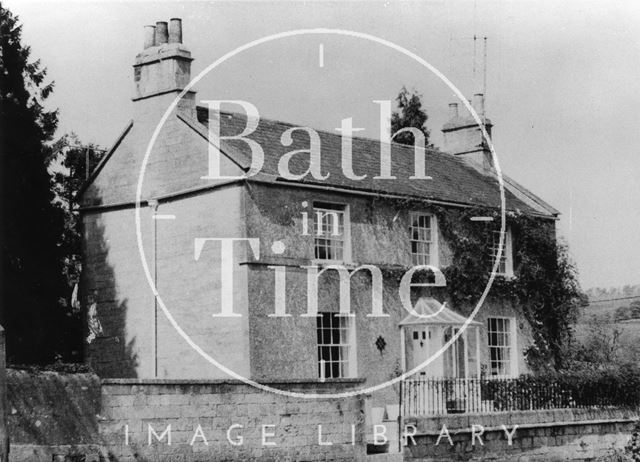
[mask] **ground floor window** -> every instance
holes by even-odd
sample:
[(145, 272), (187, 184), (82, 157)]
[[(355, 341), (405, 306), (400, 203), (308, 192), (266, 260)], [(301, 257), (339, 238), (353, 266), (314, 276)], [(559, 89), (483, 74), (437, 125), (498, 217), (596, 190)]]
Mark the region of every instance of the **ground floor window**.
[(516, 370), (516, 358), (514, 358), (515, 348), (514, 350), (515, 336), (513, 329), (515, 324), (515, 320), (511, 318), (495, 317), (487, 318), (489, 355), (490, 361), (490, 374), (493, 376), (505, 376), (509, 377), (517, 375)]
[(322, 379), (355, 377), (355, 351), (353, 325), (353, 319), (345, 316), (339, 316), (339, 313), (331, 313), (326, 312), (318, 314), (317, 321), (318, 377)]

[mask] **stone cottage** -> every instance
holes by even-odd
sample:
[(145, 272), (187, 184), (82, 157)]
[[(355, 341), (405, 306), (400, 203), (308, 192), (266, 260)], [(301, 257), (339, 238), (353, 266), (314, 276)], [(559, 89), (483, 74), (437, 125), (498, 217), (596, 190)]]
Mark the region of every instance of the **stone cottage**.
[[(457, 104), (450, 105), (451, 117), (443, 128), (445, 147), (424, 151), (425, 168), (431, 180), (414, 180), (416, 152), (412, 146), (390, 143), (392, 179), (380, 177), (380, 141), (350, 137), (352, 175), (344, 174), (344, 139), (337, 133), (317, 131), (323, 179), (307, 174), (309, 155), (294, 155), (289, 158), (290, 177), (283, 178), (279, 166), (285, 152), (309, 149), (309, 134), (288, 123), (262, 119), (247, 137), (260, 145), (265, 156), (261, 170), (249, 176), (253, 153), (246, 139), (232, 139), (254, 122), (244, 112), (214, 111), (201, 101), (212, 100), (215, 95), (197, 96), (193, 90), (185, 93), (165, 121), (148, 156), (141, 185), (138, 238), (136, 223), (136, 193), (147, 148), (162, 115), (189, 84), (192, 56), (183, 44), (180, 19), (148, 27), (143, 51), (135, 57), (133, 116), (86, 184), (81, 199), (85, 259), (82, 288), (89, 326), (87, 352), (89, 362), (102, 377), (227, 379), (226, 371), (210, 364), (193, 344), (234, 373), (258, 381), (363, 379), (365, 386), (377, 385), (419, 366), (454, 336), (465, 323), (468, 312), (447, 301), (438, 273), (420, 283), (410, 280), (411, 313), (401, 301), (399, 276), (419, 264), (442, 269), (452, 264), (451, 246), (441, 230), (433, 207), (500, 207), (499, 186), (480, 130), (472, 119), (458, 114)], [(468, 327), (444, 353), (416, 373), (431, 377), (515, 376), (528, 370), (522, 352), (531, 342), (531, 328), (520, 312), (503, 300), (489, 297)], [(528, 214), (553, 228), (559, 212), (505, 176), (506, 209)], [(498, 277), (509, 278), (518, 274), (513, 255), (518, 242), (506, 230), (503, 255), (498, 255), (499, 231), (486, 249), (490, 257), (499, 258)], [(390, 386), (373, 396), (378, 404), (396, 402)], [(473, 97), (476, 111), (484, 118), (482, 94)], [(162, 304), (192, 343), (188, 343), (168, 318)], [(211, 125), (220, 126), (220, 140), (210, 139)], [(350, 301), (349, 316), (340, 316), (341, 302)], [(217, 175), (211, 175), (211, 155), (219, 162)], [(288, 146), (282, 143), (284, 132), (290, 133)], [(146, 267), (142, 264), (139, 246), (144, 252)], [(153, 294), (150, 279), (163, 303)]]

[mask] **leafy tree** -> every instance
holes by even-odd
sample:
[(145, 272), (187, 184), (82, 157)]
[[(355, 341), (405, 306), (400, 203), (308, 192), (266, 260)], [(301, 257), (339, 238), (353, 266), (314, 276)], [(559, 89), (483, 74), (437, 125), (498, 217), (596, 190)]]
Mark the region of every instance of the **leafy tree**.
[(631, 303), (629, 307), (629, 317), (634, 318), (640, 318), (640, 300), (636, 300)]
[[(425, 146), (432, 146), (429, 142), (430, 133), (426, 126), (428, 115), (422, 106), (421, 95), (414, 91), (410, 93), (403, 85), (396, 99), (398, 110), (392, 113), (391, 122), (392, 134), (403, 128), (412, 127), (421, 130), (425, 137)], [(407, 145), (414, 146), (414, 135), (409, 132), (402, 132), (392, 139), (396, 142)]]
[(580, 362), (593, 364), (600, 367), (613, 364), (619, 360), (621, 352), (621, 339), (622, 331), (619, 327), (612, 323), (607, 316), (603, 317), (592, 316), (586, 323), (586, 334), (581, 342), (579, 342), (575, 359)]
[(59, 353), (62, 358), (74, 361), (81, 360), (83, 323), (77, 292), (81, 269), (81, 235), (79, 215), (77, 205), (77, 194), (87, 178), (88, 173), (94, 169), (102, 158), (105, 151), (92, 144), (83, 144), (75, 133), (71, 133), (63, 136), (53, 144), (52, 153), (47, 161), (49, 171), (53, 177), (52, 187), (55, 197), (54, 201), (58, 204), (63, 212), (64, 220), (64, 225), (61, 232), (59, 244), (62, 258), (62, 269), (66, 282), (66, 288), (61, 303), (65, 315), (59, 328), (67, 341), (60, 345)]
[(535, 364), (534, 368), (542, 369), (545, 365), (557, 371), (565, 367), (565, 353), (573, 335), (572, 327), (578, 318), (580, 307), (587, 305), (587, 298), (580, 288), (577, 270), (569, 256), (568, 247), (557, 240), (552, 225), (543, 226), (535, 218), (523, 215), (512, 227), (517, 245), (516, 259), (518, 263), (517, 277), (521, 280), (518, 284), (518, 297), (525, 307), (525, 313), (534, 329), (535, 346), (527, 351), (527, 357), (531, 364)]
[(602, 370), (614, 368), (623, 368), (629, 365), (638, 365), (640, 361), (640, 346), (633, 331), (625, 329), (608, 315), (592, 315), (575, 326), (578, 333), (572, 341), (570, 348), (565, 352), (564, 369), (576, 371), (585, 370)]
[(0, 170), (1, 264), (3, 286), (1, 293), (0, 323), (6, 328), (8, 361), (14, 362), (43, 363), (53, 359), (63, 338), (62, 333), (57, 328), (64, 313), (59, 306), (59, 299), (64, 293), (64, 279), (61, 266), (62, 258), (59, 242), (63, 221), (63, 211), (54, 202), (46, 160), (50, 150), (46, 144), (52, 137), (57, 125), (57, 110), (48, 111), (42, 106), (53, 89), (53, 82), (45, 83), (46, 71), (37, 60), (30, 60), (30, 48), (21, 43), (21, 26), (17, 18), (7, 9), (0, 5), (0, 48), (2, 52), (0, 60)]
[[(55, 195), (55, 200), (63, 210), (64, 216), (64, 225), (60, 244), (63, 252), (64, 266), (63, 270), (71, 290), (78, 281), (80, 270), (81, 237), (79, 215), (77, 207), (77, 194), (85, 182), (89, 173), (93, 171), (106, 151), (93, 144), (83, 144), (74, 132), (63, 136), (53, 144), (53, 152), (48, 161), (48, 166), (53, 178), (52, 188)], [(71, 303), (70, 293), (66, 300)]]
[(622, 306), (618, 308), (617, 308), (615, 312), (614, 318), (616, 321), (620, 321), (625, 320), (630, 318), (630, 311), (629, 307)]

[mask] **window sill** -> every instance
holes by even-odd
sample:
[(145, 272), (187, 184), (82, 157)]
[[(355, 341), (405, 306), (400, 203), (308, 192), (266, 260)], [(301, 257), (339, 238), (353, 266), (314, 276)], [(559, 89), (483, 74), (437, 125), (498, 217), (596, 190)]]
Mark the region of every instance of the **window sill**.
[(322, 267), (326, 267), (334, 265), (339, 265), (344, 267), (347, 269), (354, 269), (358, 266), (351, 262), (347, 262), (339, 260), (321, 260), (311, 259), (311, 265)]
[(319, 378), (315, 380), (319, 383), (360, 383), (364, 382), (367, 378), (359, 377), (356, 377), (352, 378), (328, 378), (323, 380)]

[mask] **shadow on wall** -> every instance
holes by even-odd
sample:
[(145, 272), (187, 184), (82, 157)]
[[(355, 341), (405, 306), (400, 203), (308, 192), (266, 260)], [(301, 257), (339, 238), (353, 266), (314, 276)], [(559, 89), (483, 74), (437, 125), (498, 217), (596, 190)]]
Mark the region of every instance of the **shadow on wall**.
[(114, 269), (109, 263), (109, 245), (105, 235), (105, 227), (101, 218), (104, 213), (119, 213), (107, 211), (85, 214), (83, 221), (85, 239), (83, 244), (84, 256), (82, 282), (83, 303), (85, 316), (85, 330), (84, 335), (87, 362), (100, 377), (111, 378), (137, 378), (138, 357), (136, 352), (136, 337), (131, 338), (127, 343), (127, 323), (128, 299), (119, 299)]
[(12, 444), (26, 444), (45, 445), (94, 444), (99, 441), (98, 428), (96, 417), (100, 411), (100, 381), (94, 374), (66, 374), (55, 372), (39, 372), (32, 370), (23, 370), (7, 369), (7, 423)]

